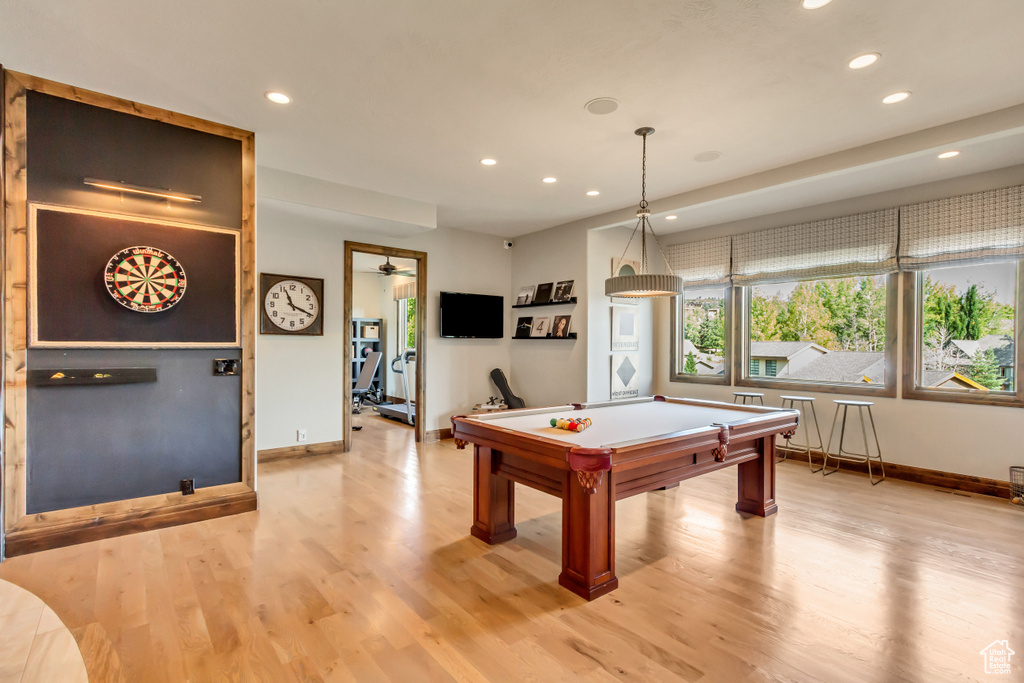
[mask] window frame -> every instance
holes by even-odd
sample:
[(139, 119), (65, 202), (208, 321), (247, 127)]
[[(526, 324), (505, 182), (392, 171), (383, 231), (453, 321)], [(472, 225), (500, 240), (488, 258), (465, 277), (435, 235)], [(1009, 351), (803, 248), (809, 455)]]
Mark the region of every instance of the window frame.
[[(902, 279), (903, 297), (903, 328), (904, 338), (902, 380), (902, 398), (906, 399), (1010, 407), (1024, 407), (1024, 384), (1021, 380), (1020, 369), (1024, 363), (1024, 344), (1020, 344), (1024, 336), (1024, 325), (1022, 305), (1024, 301), (1024, 258), (1009, 258), (1005, 261), (1017, 261), (1017, 271), (1014, 331), (1014, 372), (1015, 392), (972, 392), (953, 389), (919, 387), (918, 383), (921, 364), (923, 340), (920, 333), (922, 327), (923, 303), (920, 298), (925, 270), (905, 271)], [(979, 266), (985, 262), (976, 262)], [(966, 263), (957, 265), (972, 265)]]
[(734, 311), (734, 287), (723, 285), (719, 287), (694, 287), (693, 291), (701, 291), (722, 288), (725, 294), (722, 316), (725, 316), (724, 327), (723, 375), (713, 375), (687, 374), (682, 372), (685, 361), (679, 357), (681, 350), (681, 343), (685, 338), (685, 310), (686, 290), (680, 295), (673, 297), (669, 305), (671, 310), (670, 323), (670, 365), (669, 378), (671, 382), (685, 382), (689, 383), (732, 386), (733, 372), (732, 348)]
[[(742, 387), (821, 393), (826, 393), (893, 398), (897, 396), (897, 374), (899, 279), (899, 273), (891, 273), (886, 276), (886, 313), (884, 355), (885, 361), (884, 384), (858, 384), (804, 380), (791, 380), (763, 375), (753, 378), (743, 369), (749, 366), (749, 345), (751, 298), (752, 285), (737, 287), (743, 291), (735, 298), (740, 302), (737, 307), (738, 331), (734, 336), (736, 340), (732, 355), (734, 362), (735, 385)], [(855, 277), (857, 275), (824, 277), (816, 279), (837, 279), (841, 277)]]

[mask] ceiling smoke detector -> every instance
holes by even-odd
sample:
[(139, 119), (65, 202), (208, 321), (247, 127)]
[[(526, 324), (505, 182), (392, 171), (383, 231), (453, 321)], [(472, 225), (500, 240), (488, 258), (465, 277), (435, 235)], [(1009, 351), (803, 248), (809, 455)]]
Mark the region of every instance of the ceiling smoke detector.
[(593, 99), (585, 104), (585, 109), (592, 114), (597, 115), (607, 115), (617, 110), (619, 104), (615, 99), (606, 97)]
[(716, 151), (706, 151), (693, 156), (694, 160), (698, 162), (709, 162), (714, 161), (721, 157), (723, 153)]

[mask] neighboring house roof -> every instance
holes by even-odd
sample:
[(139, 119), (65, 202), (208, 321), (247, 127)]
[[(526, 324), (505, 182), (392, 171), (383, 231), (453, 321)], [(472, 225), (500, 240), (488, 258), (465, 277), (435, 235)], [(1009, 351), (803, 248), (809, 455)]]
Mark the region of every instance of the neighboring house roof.
[(957, 350), (966, 359), (972, 359), (980, 351), (992, 350), (998, 365), (1002, 367), (1009, 367), (1014, 365), (1014, 343), (1013, 338), (1007, 335), (987, 335), (977, 340), (951, 340), (948, 345)]
[(922, 372), (921, 382), (923, 387), (940, 387), (948, 382), (951, 382), (965, 389), (986, 390), (988, 389), (982, 385), (959, 373), (948, 371), (940, 371), (926, 370)]
[(750, 358), (778, 358), (789, 359), (810, 346), (824, 354), (829, 352), (826, 348), (812, 342), (800, 341), (791, 342), (773, 341), (752, 341), (750, 344)]
[(831, 351), (812, 361), (798, 370), (790, 374), (789, 379), (804, 379), (822, 381), (851, 382), (861, 382), (865, 381), (866, 372), (881, 361), (884, 367), (884, 352), (863, 352)]
[(683, 357), (685, 358), (688, 354), (692, 353), (696, 356), (701, 353), (693, 343), (690, 339), (684, 339), (683, 346)]
[(705, 375), (720, 375), (724, 374), (724, 363), (719, 363), (707, 370), (705, 370), (702, 366), (698, 365), (698, 374)]
[(863, 376), (861, 381), (868, 383), (884, 383), (885, 360), (884, 356), (863, 370)]

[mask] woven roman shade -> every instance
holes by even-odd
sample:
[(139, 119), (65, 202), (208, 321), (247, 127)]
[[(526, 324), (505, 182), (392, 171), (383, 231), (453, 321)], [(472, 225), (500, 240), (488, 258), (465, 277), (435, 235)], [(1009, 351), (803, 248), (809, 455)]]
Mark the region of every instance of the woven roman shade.
[(898, 219), (897, 208), (872, 212), (735, 235), (733, 239), (732, 266), (733, 284), (744, 285), (860, 275), (874, 275), (895, 271), (897, 267)]
[(954, 265), (958, 263), (991, 260), (1024, 255), (1024, 215), (1022, 211), (1022, 186), (1013, 186), (900, 207), (900, 236), (899, 263), (901, 269), (916, 270), (938, 265)]
[(666, 246), (665, 253), (669, 266), (676, 275), (681, 277), (688, 289), (728, 286), (731, 278), (732, 236), (726, 236), (696, 242)]
[(399, 301), (405, 299), (412, 299), (416, 297), (416, 283), (415, 279), (393, 285), (393, 295), (394, 301)]

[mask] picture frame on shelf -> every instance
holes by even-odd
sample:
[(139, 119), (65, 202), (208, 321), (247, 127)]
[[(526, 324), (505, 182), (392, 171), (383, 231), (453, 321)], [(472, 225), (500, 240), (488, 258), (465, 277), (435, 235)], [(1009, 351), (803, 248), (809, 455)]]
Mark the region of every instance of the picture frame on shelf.
[(529, 338), (531, 334), (533, 322), (533, 317), (525, 316), (527, 317), (519, 317), (518, 319), (514, 336), (516, 338)]
[(530, 337), (548, 337), (551, 331), (551, 317), (548, 316), (534, 317)]
[(535, 295), (532, 304), (539, 305), (551, 303), (551, 297), (555, 283), (549, 282), (537, 285)]
[(533, 303), (536, 287), (535, 285), (530, 285), (528, 286), (524, 286), (520, 288), (516, 299), (515, 305), (528, 305)]
[(574, 280), (564, 280), (556, 283), (551, 298), (551, 303), (562, 303), (569, 302), (572, 297), (574, 289)]
[(552, 325), (552, 338), (567, 338), (571, 331), (571, 315), (562, 315), (560, 316), (555, 316)]

